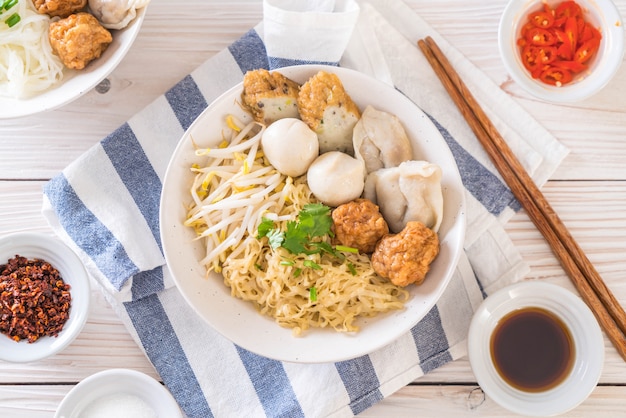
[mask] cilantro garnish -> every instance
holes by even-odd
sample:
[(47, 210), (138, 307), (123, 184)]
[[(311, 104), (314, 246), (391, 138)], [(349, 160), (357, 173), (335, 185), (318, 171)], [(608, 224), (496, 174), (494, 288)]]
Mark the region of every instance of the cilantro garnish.
[[(264, 217), (257, 230), (257, 240), (267, 236), (269, 245), (274, 249), (282, 247), (292, 254), (297, 255), (302, 254), (309, 255), (327, 253), (343, 261), (345, 257), (342, 252), (358, 253), (357, 249), (344, 246), (338, 246), (334, 247), (327, 242), (319, 239), (324, 237), (333, 235), (332, 228), (333, 223), (329, 207), (319, 203), (306, 204), (298, 215), (296, 220), (288, 222), (285, 231), (280, 231), (272, 220)], [(305, 260), (301, 266), (319, 271), (322, 266), (310, 260)], [(300, 276), (301, 268), (296, 268), (293, 273), (295, 277)], [(294, 265), (293, 261), (283, 260), (281, 265)], [(348, 268), (356, 275), (353, 265), (349, 263)]]
[(319, 203), (305, 205), (298, 215), (297, 220), (288, 222), (286, 231), (282, 232), (276, 228), (272, 220), (264, 218), (258, 228), (257, 235), (257, 239), (264, 237), (268, 238), (270, 246), (274, 249), (281, 246), (293, 254), (317, 254), (323, 251), (334, 252), (331, 246), (325, 243), (313, 241), (313, 239), (332, 235), (332, 220), (329, 207)]

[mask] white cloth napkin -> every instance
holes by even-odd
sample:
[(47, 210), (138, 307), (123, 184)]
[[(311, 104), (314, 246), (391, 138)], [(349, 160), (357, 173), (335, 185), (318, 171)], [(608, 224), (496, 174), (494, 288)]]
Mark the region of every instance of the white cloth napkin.
[(359, 16), (359, 8), (354, 0), (311, 0), (304, 2), (296, 2), (289, 0), (265, 0), (263, 6), (264, 39), (270, 68), (277, 68), (297, 64), (312, 63), (335, 64), (341, 59)]
[[(435, 38), (483, 104), (511, 146), (538, 184), (545, 182), (567, 151), (549, 134), (400, 0), (385, 0), (355, 1), (319, 2), (317, 11), (283, 10), (290, 2), (266, 0), (264, 22), (209, 60), (79, 158), (45, 186), (43, 213), (56, 232), (77, 252), (188, 417), (232, 416), (349, 417), (362, 411), (431, 370), (466, 354), (466, 338), (471, 315), (487, 294), (519, 279), (529, 270), (501, 226), (520, 207), (501, 180), (417, 48), (416, 41), (427, 34)], [(295, 364), (279, 362), (258, 356), (231, 343), (208, 326), (188, 307), (172, 281), (162, 255), (158, 220), (160, 191), (168, 159), (185, 130), (209, 103), (225, 90), (241, 81), (244, 71), (272, 65), (317, 62), (338, 64), (339, 56), (324, 44), (314, 45), (301, 40), (326, 21), (337, 18), (346, 24), (327, 42), (347, 45), (340, 64), (361, 71), (390, 83), (416, 102), (436, 123), (453, 152), (467, 190), (469, 227), (465, 247), (466, 253), (443, 297), (424, 319), (409, 332), (387, 347), (356, 359), (328, 364)], [(287, 45), (285, 38), (302, 39)], [(290, 25), (293, 18), (299, 19), (299, 25)]]

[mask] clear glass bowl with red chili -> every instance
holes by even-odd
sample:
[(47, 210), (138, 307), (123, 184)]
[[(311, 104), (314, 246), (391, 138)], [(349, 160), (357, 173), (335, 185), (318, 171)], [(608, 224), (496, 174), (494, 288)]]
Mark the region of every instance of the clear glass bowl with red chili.
[(563, 103), (580, 101), (600, 91), (614, 76), (622, 62), (624, 51), (624, 31), (620, 15), (614, 4), (609, 0), (550, 0), (520, 1), (512, 0), (506, 7), (500, 21), (499, 32), (499, 48), (505, 67), (515, 82), (536, 97), (549, 101)]
[(78, 256), (58, 239), (44, 234), (34, 233), (17, 233), (0, 238), (0, 359), (13, 362), (24, 362), (35, 361), (56, 354), (68, 346), (82, 330), (88, 316), (90, 293), (90, 283), (85, 269)]

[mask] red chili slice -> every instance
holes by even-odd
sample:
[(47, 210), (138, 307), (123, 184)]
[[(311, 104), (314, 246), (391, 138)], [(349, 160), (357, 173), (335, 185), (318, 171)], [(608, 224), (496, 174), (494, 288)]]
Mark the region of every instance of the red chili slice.
[(533, 45), (541, 46), (545, 46), (554, 45), (556, 42), (556, 36), (551, 32), (545, 29), (539, 28), (532, 28), (527, 32), (526, 38), (529, 43)]
[(560, 68), (554, 66), (550, 66), (540, 74), (540, 80), (547, 84), (559, 86), (569, 83), (573, 77), (571, 72), (566, 69)]
[[(565, 42), (569, 42), (569, 51), (575, 51), (577, 46), (578, 38), (578, 27), (576, 18), (572, 17), (568, 17), (565, 23), (565, 33), (567, 41)], [(571, 59), (571, 55), (567, 58)]]
[(574, 1), (564, 1), (557, 6), (555, 10), (555, 16), (557, 19), (563, 17), (573, 17), (582, 16), (582, 10), (580, 6)]
[(557, 57), (557, 51), (555, 47), (549, 46), (539, 46), (529, 45), (524, 48), (522, 54), (523, 64), (530, 72), (534, 78), (538, 78), (547, 65), (553, 63)]
[(554, 60), (551, 64), (556, 67), (565, 69), (575, 74), (583, 71), (587, 69), (587, 65), (577, 61), (570, 61)]
[(574, 55), (574, 61), (581, 63), (587, 62), (595, 53), (598, 49), (600, 40), (596, 38), (593, 38), (583, 43), (575, 52)]
[(547, 29), (553, 26), (554, 22), (554, 17), (551, 12), (541, 11), (537, 11), (529, 15), (529, 19), (532, 24), (536, 27), (540, 28)]

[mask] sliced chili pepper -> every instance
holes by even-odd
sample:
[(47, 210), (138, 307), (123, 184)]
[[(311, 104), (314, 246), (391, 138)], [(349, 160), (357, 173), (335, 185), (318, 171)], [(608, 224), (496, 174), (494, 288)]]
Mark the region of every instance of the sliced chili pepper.
[(543, 8), (544, 12), (548, 13), (554, 16), (554, 11), (551, 7), (547, 2), (543, 2)]
[(549, 46), (540, 46), (527, 45), (522, 52), (522, 58), (524, 66), (526, 67), (534, 78), (538, 78), (543, 70), (544, 70), (546, 65), (550, 64), (556, 60), (557, 56), (557, 51), (555, 47)]
[(579, 43), (583, 43), (588, 40), (592, 38), (594, 36), (591, 30), (591, 25), (587, 24), (586, 22), (582, 22), (582, 24), (579, 24), (578, 41)]
[(524, 66), (531, 74), (537, 70), (541, 64), (537, 58), (536, 47), (531, 45), (527, 45), (522, 51), (521, 58), (522, 56), (522, 61)]
[(578, 33), (578, 39), (582, 38), (583, 34), (586, 24), (586, 22), (582, 16), (577, 18), (576, 17), (576, 22)]
[(574, 1), (565, 1), (561, 3), (556, 7), (555, 12), (555, 16), (557, 19), (563, 17), (573, 17), (582, 16), (582, 10), (580, 6)]
[[(568, 17), (565, 23), (565, 33), (567, 40), (566, 42), (569, 42), (569, 47), (572, 52), (576, 50), (578, 39), (578, 27), (576, 18), (572, 17)], [(567, 58), (571, 60), (571, 55)]]
[(566, 69), (560, 68), (554, 66), (550, 66), (540, 74), (540, 80), (547, 84), (559, 86), (569, 83), (573, 77), (570, 71)]
[(556, 67), (565, 69), (572, 72), (574, 74), (584, 71), (588, 68), (586, 64), (576, 61), (572, 61), (555, 60), (551, 64)]
[(579, 44), (581, 44), (589, 40), (595, 38), (599, 39), (603, 38), (599, 30), (592, 25), (588, 23), (585, 23), (582, 33), (578, 40)]
[(540, 28), (547, 29), (552, 27), (554, 23), (554, 17), (551, 13), (543, 11), (537, 11), (529, 15), (529, 19), (532, 24), (536, 27)]
[(528, 14), (527, 19), (519, 31), (520, 35), (517, 40), (524, 66), (534, 78), (538, 78), (546, 83), (554, 85), (563, 85), (573, 80), (574, 75), (588, 69), (588, 62), (596, 53), (600, 46), (602, 35), (600, 31), (590, 23), (585, 20), (583, 9), (574, 1), (568, 0), (552, 6), (544, 1), (543, 8)]
[(574, 55), (574, 60), (580, 63), (584, 63), (590, 59), (595, 53), (599, 47), (599, 39), (593, 38), (583, 43), (575, 52)]
[(533, 45), (542, 46), (554, 45), (556, 42), (556, 36), (551, 32), (545, 29), (535, 27), (529, 30), (527, 34), (526, 38), (529, 43)]

